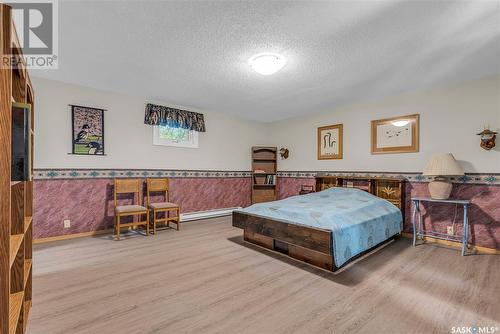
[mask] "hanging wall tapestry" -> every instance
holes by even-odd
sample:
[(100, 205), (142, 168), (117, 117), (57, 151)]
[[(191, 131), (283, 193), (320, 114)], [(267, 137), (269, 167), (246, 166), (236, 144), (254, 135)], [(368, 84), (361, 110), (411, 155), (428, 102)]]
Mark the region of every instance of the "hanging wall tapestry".
[(71, 105), (72, 111), (72, 154), (85, 155), (104, 155), (104, 109), (97, 109), (95, 108)]

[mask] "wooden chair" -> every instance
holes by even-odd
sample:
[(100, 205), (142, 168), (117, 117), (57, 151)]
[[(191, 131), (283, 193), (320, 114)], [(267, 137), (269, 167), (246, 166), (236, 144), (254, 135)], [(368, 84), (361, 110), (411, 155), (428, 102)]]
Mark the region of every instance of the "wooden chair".
[[(137, 193), (138, 202), (140, 205), (141, 201), (140, 180), (136, 179), (115, 179), (114, 186), (114, 199), (115, 221), (115, 229), (117, 240), (120, 240), (120, 229), (123, 227), (127, 227), (146, 226), (146, 235), (149, 235), (149, 210), (144, 206), (132, 204), (133, 205), (117, 205), (117, 194), (134, 194), (134, 202)], [(121, 224), (120, 218), (126, 216), (134, 216), (138, 215), (138, 221), (129, 223)], [(142, 215), (146, 215), (146, 220), (142, 222)]]
[[(170, 222), (174, 222), (177, 226), (178, 231), (180, 227), (180, 206), (177, 204), (169, 202), (169, 180), (166, 178), (156, 178), (152, 179), (148, 178), (147, 181), (147, 203), (148, 209), (152, 210), (153, 224), (153, 231), (156, 235), (156, 227), (157, 223), (164, 222), (169, 227)], [(163, 202), (151, 203), (150, 193), (153, 192), (160, 193), (165, 193), (164, 197), (165, 201)], [(165, 212), (165, 218), (157, 218), (157, 213), (162, 213), (160, 212)], [(176, 213), (176, 217), (170, 217), (169, 214), (172, 210)]]

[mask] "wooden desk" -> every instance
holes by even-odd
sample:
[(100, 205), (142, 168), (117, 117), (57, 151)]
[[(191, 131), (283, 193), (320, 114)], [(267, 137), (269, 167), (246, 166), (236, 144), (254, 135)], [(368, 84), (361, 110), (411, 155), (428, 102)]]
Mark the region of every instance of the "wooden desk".
[[(417, 197), (411, 198), (413, 208), (412, 209), (413, 240), (413, 246), (415, 246), (417, 237), (424, 237), (426, 236), (438, 239), (462, 242), (462, 256), (465, 255), (468, 245), (468, 226), (469, 222), (468, 215), (468, 211), (471, 201), (469, 200), (441, 200), (429, 198)], [(420, 209), (420, 202), (432, 202), (448, 204), (457, 204), (463, 206), (463, 236), (451, 235), (433, 231), (425, 232), (422, 228), (422, 217)], [(418, 221), (418, 229), (417, 226), (417, 219)]]

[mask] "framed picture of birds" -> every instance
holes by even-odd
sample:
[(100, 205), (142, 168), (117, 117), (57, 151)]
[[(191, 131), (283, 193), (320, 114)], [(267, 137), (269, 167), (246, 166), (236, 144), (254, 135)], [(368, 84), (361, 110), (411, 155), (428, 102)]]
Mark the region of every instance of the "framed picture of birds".
[(71, 105), (72, 119), (72, 154), (83, 155), (104, 155), (104, 113), (105, 109), (94, 108), (75, 105)]

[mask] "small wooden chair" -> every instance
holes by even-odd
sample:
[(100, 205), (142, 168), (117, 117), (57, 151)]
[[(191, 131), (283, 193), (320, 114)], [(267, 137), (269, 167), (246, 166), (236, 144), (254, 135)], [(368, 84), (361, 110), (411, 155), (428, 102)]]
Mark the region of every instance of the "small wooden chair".
[[(170, 222), (174, 222), (177, 226), (178, 231), (180, 227), (180, 206), (177, 204), (169, 202), (169, 180), (166, 178), (156, 178), (152, 179), (148, 178), (147, 181), (147, 203), (148, 209), (150, 209), (154, 212), (152, 213), (153, 221), (153, 231), (156, 235), (156, 227), (157, 223), (164, 222), (169, 227)], [(165, 192), (165, 202), (151, 203), (150, 194), (153, 192)], [(165, 214), (165, 218), (157, 218), (157, 213), (164, 212)], [(176, 216), (170, 218), (169, 213), (172, 211), (176, 212)]]
[[(137, 194), (139, 205), (141, 201), (140, 180), (136, 179), (115, 179), (114, 186), (114, 200), (115, 222), (115, 229), (117, 240), (120, 240), (120, 228), (125, 227), (146, 226), (146, 235), (149, 235), (149, 210), (144, 206), (132, 204), (133, 205), (117, 205), (117, 194), (134, 194), (134, 203), (136, 194)], [(124, 216), (134, 216), (138, 215), (138, 221), (129, 223), (121, 224), (119, 219)], [(146, 215), (146, 221), (141, 221), (142, 215)]]

